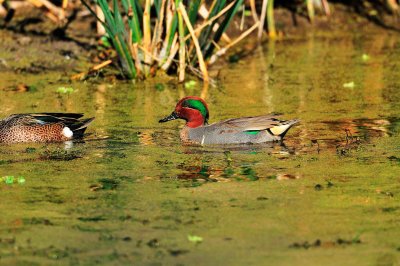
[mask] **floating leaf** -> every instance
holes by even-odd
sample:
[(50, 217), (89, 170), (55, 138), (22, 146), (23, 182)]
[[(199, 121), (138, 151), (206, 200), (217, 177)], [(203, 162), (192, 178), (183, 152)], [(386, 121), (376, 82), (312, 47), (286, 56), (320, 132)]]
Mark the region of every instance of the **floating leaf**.
[(62, 94), (69, 94), (75, 91), (74, 90), (72, 87), (60, 87), (58, 88), (57, 88), (56, 92)]
[(23, 184), (27, 181), (26, 180), (23, 176), (19, 176), (17, 180), (18, 184)]
[(160, 83), (156, 83), (155, 85), (155, 89), (158, 91), (163, 91), (165, 86), (163, 85), (165, 84)]
[(201, 243), (203, 240), (203, 238), (199, 236), (193, 235), (188, 235), (188, 239), (189, 241), (197, 244), (197, 243)]
[(362, 54), (361, 58), (363, 61), (367, 61), (371, 58), (370, 57), (369, 55), (364, 53), (365, 54)]
[(354, 88), (355, 87), (355, 83), (353, 80), (352, 82), (344, 83), (343, 86), (345, 88)]
[(13, 184), (14, 180), (14, 176), (3, 176), (2, 179), (6, 184)]
[(191, 81), (185, 82), (185, 88), (187, 89), (191, 89), (195, 87), (197, 83), (197, 82), (193, 80), (189, 80)]

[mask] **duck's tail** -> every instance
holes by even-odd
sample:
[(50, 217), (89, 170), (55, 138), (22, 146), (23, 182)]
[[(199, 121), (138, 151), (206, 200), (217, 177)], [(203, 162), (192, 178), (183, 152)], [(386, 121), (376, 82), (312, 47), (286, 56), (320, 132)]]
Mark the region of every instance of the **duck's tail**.
[(70, 130), (72, 130), (74, 138), (81, 138), (89, 124), (95, 119), (93, 116), (92, 118), (84, 119), (77, 120), (73, 123), (69, 125)]
[(282, 139), (283, 139), (286, 134), (291, 127), (296, 124), (300, 122), (300, 120), (298, 119), (292, 119), (294, 120), (280, 121), (282, 122), (278, 125), (271, 128), (270, 129), (273, 135), (278, 136)]

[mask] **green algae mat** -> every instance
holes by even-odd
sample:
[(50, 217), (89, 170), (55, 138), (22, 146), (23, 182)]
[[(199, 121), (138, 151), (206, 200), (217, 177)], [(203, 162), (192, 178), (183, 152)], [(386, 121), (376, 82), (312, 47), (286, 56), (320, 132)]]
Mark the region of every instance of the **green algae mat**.
[[(270, 43), (235, 63), (221, 66), (217, 86), (206, 88), (196, 81), (187, 86), (161, 81), (141, 83), (110, 82), (100, 79), (79, 83), (69, 83), (66, 74), (51, 70), (34, 74), (3, 69), (0, 90), (1, 118), (13, 113), (52, 111), (67, 112), (82, 112), (97, 118), (89, 128), (86, 140), (78, 143), (0, 145), (0, 265), (396, 265), (400, 263), (400, 68), (400, 38), (394, 34), (359, 35), (355, 34), (335, 38), (328, 36), (310, 36), (306, 39)], [(186, 95), (203, 95), (209, 104), (211, 122), (229, 118), (279, 112), (287, 119), (300, 118), (302, 123), (290, 130), (283, 145), (275, 144), (215, 147), (183, 146), (178, 139), (183, 120), (158, 125), (158, 120), (170, 112), (179, 98)], [(15, 90), (19, 83), (34, 86), (33, 90)], [(0, 57), (8, 59), (3, 50)]]

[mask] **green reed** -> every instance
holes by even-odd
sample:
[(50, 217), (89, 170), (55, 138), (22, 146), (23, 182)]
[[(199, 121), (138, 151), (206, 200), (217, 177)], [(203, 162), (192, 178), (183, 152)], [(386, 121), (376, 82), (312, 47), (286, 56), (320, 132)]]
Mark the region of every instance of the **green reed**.
[[(81, 1), (104, 27), (118, 56), (122, 72), (128, 79), (144, 78), (154, 74), (159, 70), (168, 71), (172, 69), (176, 71), (181, 82), (185, 79), (185, 73), (188, 69), (208, 82), (207, 63), (214, 53), (216, 45), (224, 35), (234, 16), (243, 5), (243, 0), (228, 1), (224, 0), (214, 0), (208, 10), (208, 14), (204, 19), (199, 16), (201, 7), (205, 7), (204, 1), (198, 0), (186, 1), (187, 5), (183, 4), (182, 0), (156, 0), (152, 1), (124, 0), (112, 0), (110, 4), (105, 0), (97, 0), (97, 4), (104, 14), (105, 20), (101, 20), (86, 0)], [(171, 68), (174, 64), (177, 68)]]
[[(267, 25), (268, 36), (273, 39), (277, 36), (274, 17), (274, 0), (259, 0), (261, 9), (257, 10), (256, 0), (249, 0), (248, 3), (243, 0), (228, 1), (224, 0), (215, 0), (210, 3), (203, 0), (148, 0), (97, 0), (96, 3), (104, 14), (104, 20), (100, 19), (86, 0), (81, 1), (105, 28), (113, 47), (116, 51), (119, 59), (119, 64), (125, 77), (130, 79), (143, 78), (156, 74), (159, 70), (176, 73), (180, 81), (184, 81), (186, 72), (189, 71), (206, 81), (209, 80), (207, 67), (212, 64), (231, 47), (258, 29), (258, 38), (262, 38), (265, 22)], [(244, 13), (247, 4), (250, 8), (254, 24), (239, 35), (236, 39), (232, 40), (227, 36), (226, 32), (234, 17), (241, 9)], [(330, 14), (329, 6), (327, 0), (305, 0), (303, 6), (307, 11), (310, 22), (314, 22), (315, 6), (323, 10), (326, 15)], [(225, 46), (218, 44), (223, 38)], [(260, 18), (257, 12), (260, 11)]]

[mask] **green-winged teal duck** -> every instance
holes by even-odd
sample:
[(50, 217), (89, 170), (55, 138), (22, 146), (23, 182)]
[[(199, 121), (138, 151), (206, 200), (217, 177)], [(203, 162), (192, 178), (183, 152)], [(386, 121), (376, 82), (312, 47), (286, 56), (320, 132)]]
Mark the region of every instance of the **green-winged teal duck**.
[(84, 132), (89, 124), (93, 121), (94, 118), (80, 119), (84, 114), (72, 113), (33, 113), (31, 114), (14, 114), (0, 121), (0, 143), (33, 142), (59, 142), (66, 141), (83, 137)]
[(265, 115), (250, 117), (234, 118), (208, 125), (209, 113), (206, 102), (201, 98), (193, 96), (189, 96), (182, 99), (178, 102), (172, 114), (158, 121), (161, 123), (177, 119), (182, 119), (186, 120), (186, 124), (180, 133), (180, 137), (183, 142), (198, 144), (230, 144), (253, 143), (261, 143), (275, 141), (281, 141), (289, 129), (295, 124), (299, 122), (297, 119), (284, 121), (278, 119), (276, 115)]

